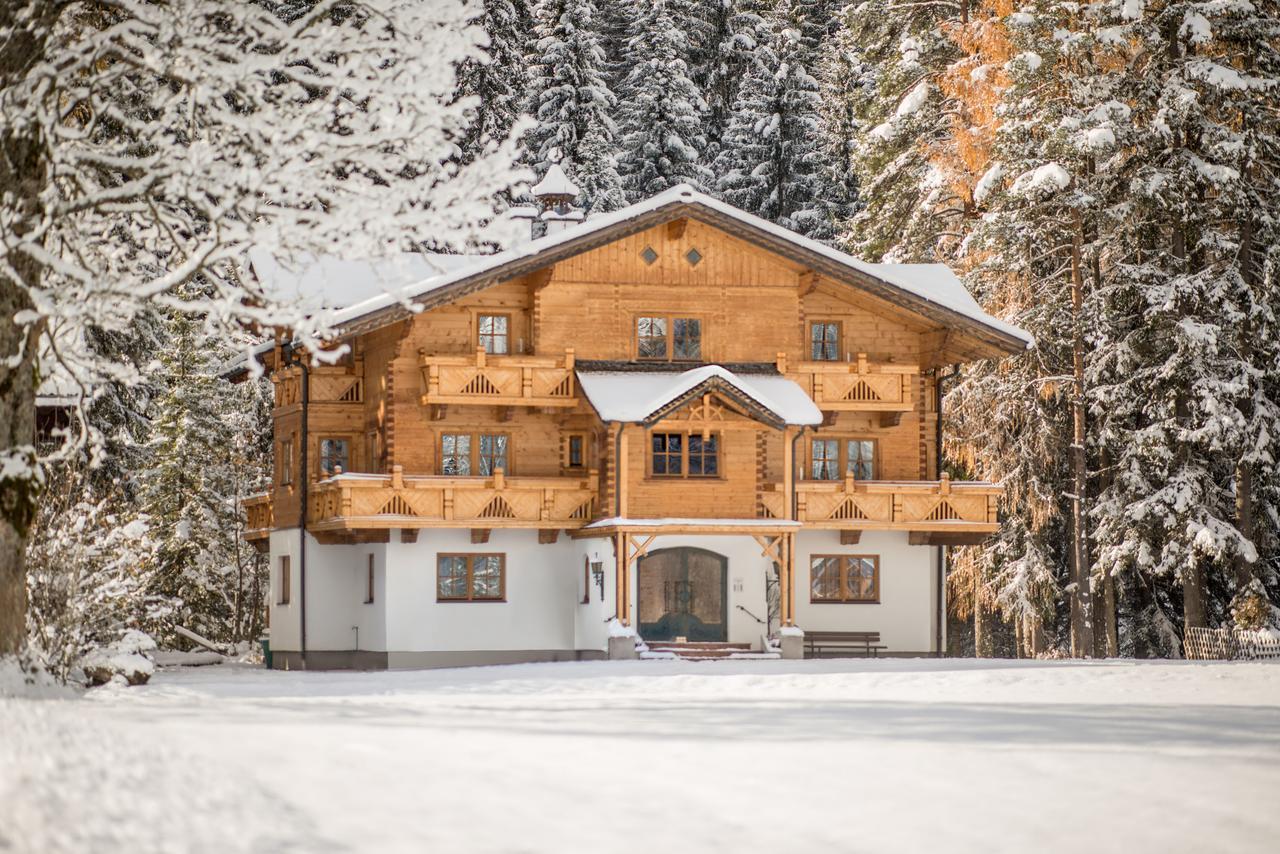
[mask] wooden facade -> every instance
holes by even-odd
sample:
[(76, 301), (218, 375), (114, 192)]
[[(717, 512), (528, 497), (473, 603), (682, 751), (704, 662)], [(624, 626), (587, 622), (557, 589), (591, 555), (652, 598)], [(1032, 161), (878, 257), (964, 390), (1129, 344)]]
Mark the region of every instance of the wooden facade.
[[(787, 622), (792, 537), (798, 528), (903, 531), (920, 541), (976, 542), (996, 529), (995, 487), (938, 478), (936, 384), (942, 366), (1002, 352), (991, 340), (819, 269), (707, 220), (682, 215), (602, 241), (597, 246), (467, 288), (417, 314), (355, 324), (341, 341), (349, 350), (331, 366), (292, 358), (282, 346), (266, 357), (275, 386), (275, 475), (271, 494), (249, 502), (249, 538), (261, 544), (271, 529), (295, 527), (304, 522), (324, 542), (357, 542), (438, 527), (540, 529), (553, 542), (557, 532), (612, 538), (625, 574), (643, 552), (645, 532), (616, 520), (711, 519), (725, 529), (752, 531), (784, 579), (783, 618)], [(677, 372), (705, 364), (793, 380), (822, 411), (820, 425), (774, 424), (726, 394), (704, 393), (646, 423), (607, 421), (582, 391), (577, 370)], [(674, 475), (655, 456), (655, 436), (694, 437), (674, 445), (684, 456), (714, 444), (714, 472), (697, 471), (685, 458)], [(661, 319), (666, 339), (641, 340), (650, 318)]]

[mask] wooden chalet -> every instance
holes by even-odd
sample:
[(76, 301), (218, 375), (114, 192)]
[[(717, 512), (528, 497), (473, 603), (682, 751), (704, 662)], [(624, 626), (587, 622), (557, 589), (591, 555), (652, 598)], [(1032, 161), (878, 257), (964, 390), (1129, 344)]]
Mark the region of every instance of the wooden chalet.
[[(943, 649), (943, 545), (979, 542), (998, 527), (996, 486), (952, 481), (939, 472), (939, 379), (957, 363), (1006, 356), (1029, 347), (1028, 335), (984, 313), (950, 271), (939, 265), (869, 265), (682, 186), (617, 212), (580, 221), (566, 212), (566, 189), (542, 185), (548, 235), (497, 255), (449, 259), (424, 275), (419, 257), (397, 281), (357, 262), (296, 274), (293, 286), (338, 293), (341, 359), (324, 365), (283, 344), (261, 354), (275, 385), (275, 467), (272, 491), (247, 501), (251, 542), (271, 553), (271, 641), (276, 667), (400, 667), (634, 656), (647, 648), (798, 655), (800, 633), (865, 632), (885, 654), (930, 654)], [(284, 274), (266, 262), (253, 266), (260, 277)]]

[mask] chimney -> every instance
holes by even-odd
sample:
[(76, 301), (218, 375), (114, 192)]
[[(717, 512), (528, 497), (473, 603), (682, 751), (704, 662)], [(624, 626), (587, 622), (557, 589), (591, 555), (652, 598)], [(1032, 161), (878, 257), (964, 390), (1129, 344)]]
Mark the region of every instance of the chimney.
[(572, 227), (584, 219), (583, 211), (572, 207), (572, 201), (579, 193), (579, 188), (570, 181), (558, 164), (552, 164), (541, 181), (531, 191), (543, 208), (539, 218), (544, 223), (545, 234), (551, 235)]

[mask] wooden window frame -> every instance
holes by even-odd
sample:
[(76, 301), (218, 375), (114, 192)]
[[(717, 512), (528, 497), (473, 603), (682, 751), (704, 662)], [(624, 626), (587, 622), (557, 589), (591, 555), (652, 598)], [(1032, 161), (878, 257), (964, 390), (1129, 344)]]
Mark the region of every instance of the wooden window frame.
[[(825, 482), (836, 482), (844, 479), (849, 470), (849, 442), (872, 442), (872, 477), (856, 479), (862, 482), (866, 482), (882, 480), (881, 444), (879, 438), (865, 435), (847, 435), (818, 434), (810, 437), (807, 442), (804, 476), (806, 480)], [(813, 477), (814, 465), (814, 444), (818, 441), (837, 441), (836, 477), (828, 479), (821, 479)]]
[(276, 604), (279, 606), (289, 606), (291, 598), (291, 555), (281, 555), (278, 562), (279, 570), (280, 589)]
[[(839, 362), (844, 360), (844, 330), (842, 321), (829, 319), (811, 319), (808, 323), (808, 336), (807, 343), (809, 361), (832, 362)], [(828, 326), (833, 324), (836, 328), (836, 351), (833, 359), (818, 358), (814, 357), (813, 346), (814, 342), (813, 333), (815, 326)]]
[[(714, 440), (716, 445), (715, 457), (717, 470), (715, 474), (689, 474), (689, 438), (695, 436), (702, 438), (701, 431), (683, 431), (676, 429), (653, 429), (646, 432), (646, 476), (656, 480), (690, 480), (699, 481), (724, 479), (724, 445), (722, 432), (712, 432), (708, 438)], [(654, 472), (654, 460), (653, 437), (658, 435), (677, 435), (682, 437), (680, 453), (681, 472), (677, 474)]]
[[(443, 476), (470, 477), (493, 477), (492, 473), (485, 475), (479, 474), (480, 450), (480, 436), (500, 436), (506, 439), (506, 465), (503, 470), (505, 476), (512, 476), (514, 467), (514, 447), (512, 433), (503, 431), (441, 430), (436, 437), (437, 473)], [(469, 436), (468, 465), (468, 475), (449, 475), (444, 472), (444, 440), (446, 436)]]
[(364, 604), (373, 604), (375, 601), (375, 555), (371, 553), (367, 555), (366, 582), (366, 590)]
[[(562, 461), (562, 467), (567, 470), (574, 471), (583, 471), (589, 468), (589, 452), (588, 433), (577, 431), (565, 434), (564, 454)], [(572, 458), (572, 446), (575, 439), (581, 442), (581, 461), (575, 465)], [(508, 444), (508, 454), (510, 449)]]
[[(508, 312), (480, 310), (476, 310), (474, 315), (475, 347), (484, 348), (487, 355), (498, 356), (514, 355), (514, 323), (512, 314)], [(485, 317), (505, 318), (506, 322), (506, 351), (502, 353), (491, 352), (485, 347), (481, 330), (481, 320)]]
[(323, 444), (327, 441), (338, 441), (345, 442), (347, 447), (346, 459), (347, 465), (342, 469), (343, 473), (354, 471), (356, 467), (354, 462), (355, 456), (355, 442), (353, 436), (344, 434), (321, 434), (316, 438), (315, 469), (314, 475), (317, 480), (332, 476), (332, 474), (325, 474), (323, 452)]
[[(867, 554), (815, 554), (809, 555), (809, 587), (811, 604), (859, 605), (881, 603), (881, 575), (880, 556)], [(813, 567), (816, 560), (838, 560), (840, 598), (815, 598), (813, 587)], [(856, 598), (851, 596), (848, 581), (850, 563), (855, 560), (870, 560), (873, 565), (873, 589), (871, 598)]]
[[(506, 554), (490, 552), (442, 552), (437, 554), (437, 573), (436, 594), (438, 603), (485, 603), (506, 602)], [(466, 597), (441, 597), (440, 592), (440, 561), (447, 558), (465, 558), (467, 568)], [(487, 558), (495, 557), (499, 559), (499, 596), (495, 598), (474, 597), (474, 574), (475, 558)]]
[[(636, 312), (632, 318), (631, 334), (635, 361), (646, 362), (670, 362), (694, 364), (705, 362), (706, 318), (699, 314), (654, 311), (652, 312)], [(667, 331), (665, 337), (665, 356), (641, 356), (640, 349), (639, 320), (643, 318), (653, 318), (665, 321)], [(699, 325), (699, 355), (695, 358), (674, 358), (675, 338), (675, 320), (690, 320), (697, 321)]]

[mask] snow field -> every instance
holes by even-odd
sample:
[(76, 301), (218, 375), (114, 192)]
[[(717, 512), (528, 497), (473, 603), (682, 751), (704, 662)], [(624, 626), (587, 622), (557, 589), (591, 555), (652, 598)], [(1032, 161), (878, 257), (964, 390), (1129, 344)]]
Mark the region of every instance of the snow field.
[(327, 851), (913, 851), (945, 846), (948, 851), (1271, 851), (1280, 826), (1272, 795), (1280, 778), (1280, 666), (1263, 663), (1186, 663), (861, 660), (809, 662), (624, 662), (536, 665), (394, 673), (281, 673), (234, 665), (160, 671), (145, 688), (104, 688), (74, 700), (0, 700), (0, 852)]

